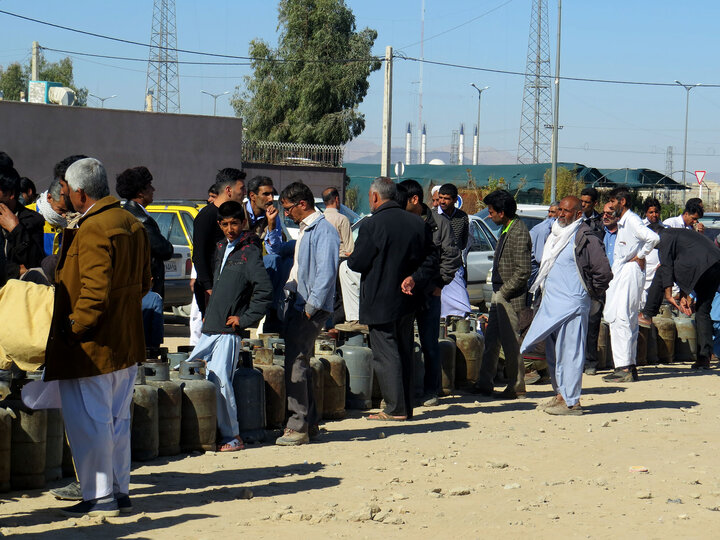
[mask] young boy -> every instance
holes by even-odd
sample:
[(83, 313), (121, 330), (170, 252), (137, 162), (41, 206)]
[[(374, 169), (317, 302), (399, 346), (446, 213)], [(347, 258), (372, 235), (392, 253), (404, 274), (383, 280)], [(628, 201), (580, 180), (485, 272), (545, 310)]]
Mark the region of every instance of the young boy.
[(222, 452), (242, 450), (244, 446), (239, 434), (236, 403), (233, 389), (232, 380), (240, 350), (240, 334), (245, 328), (256, 325), (265, 314), (272, 299), (272, 285), (263, 264), (260, 239), (253, 233), (244, 230), (244, 212), (241, 204), (234, 201), (227, 201), (218, 208), (218, 223), (225, 237), (216, 250), (213, 285), (203, 324), (201, 337), (188, 360), (204, 358), (207, 366), (207, 378), (216, 385), (218, 392), (217, 412), (218, 426), (221, 438), (218, 450)]

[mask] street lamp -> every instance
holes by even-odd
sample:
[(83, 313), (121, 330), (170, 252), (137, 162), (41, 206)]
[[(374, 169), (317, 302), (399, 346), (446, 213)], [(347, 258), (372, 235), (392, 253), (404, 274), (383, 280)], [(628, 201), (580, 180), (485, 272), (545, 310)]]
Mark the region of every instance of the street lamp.
[(201, 90), (201, 92), (210, 96), (213, 97), (214, 101), (213, 116), (216, 116), (216, 106), (218, 97), (220, 97), (224, 95), (229, 94), (229, 90), (222, 93), (216, 94), (211, 93), (203, 90)]
[[(701, 85), (701, 83), (697, 83), (693, 85), (687, 85), (675, 79), (675, 83), (686, 89), (686, 107), (685, 122), (684, 143), (683, 166), (683, 173), (682, 177), (684, 188), (686, 188), (686, 172), (687, 147), (688, 125), (689, 101), (689, 96), (692, 89)], [(683, 189), (683, 203), (686, 203), (686, 189)]]
[(91, 93), (88, 93), (88, 95), (93, 97), (97, 99), (101, 102), (101, 108), (104, 108), (104, 102), (107, 100), (117, 97), (117, 95), (114, 95), (106, 97), (102, 97), (95, 95)]
[(473, 83), (470, 85), (478, 91), (478, 100), (477, 123), (477, 142), (475, 150), (474, 161), (474, 165), (479, 165), (479, 144), (480, 128), (480, 124), (481, 98), (482, 92), (490, 88), (488, 85), (482, 88), (479, 88)]

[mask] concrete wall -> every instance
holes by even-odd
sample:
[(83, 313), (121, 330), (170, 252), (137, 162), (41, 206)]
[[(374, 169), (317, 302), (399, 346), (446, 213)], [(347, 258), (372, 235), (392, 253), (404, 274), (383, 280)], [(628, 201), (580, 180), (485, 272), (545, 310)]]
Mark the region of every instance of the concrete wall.
[(41, 191), (50, 184), (55, 163), (70, 155), (83, 154), (99, 159), (106, 167), (111, 190), (114, 194), (115, 175), (130, 167), (144, 165), (152, 172), (157, 199), (180, 198), (205, 198), (218, 170), (227, 167), (241, 168), (242, 122), (239, 118), (166, 114), (0, 101), (0, 149), (11, 156), (19, 173), (32, 179)]

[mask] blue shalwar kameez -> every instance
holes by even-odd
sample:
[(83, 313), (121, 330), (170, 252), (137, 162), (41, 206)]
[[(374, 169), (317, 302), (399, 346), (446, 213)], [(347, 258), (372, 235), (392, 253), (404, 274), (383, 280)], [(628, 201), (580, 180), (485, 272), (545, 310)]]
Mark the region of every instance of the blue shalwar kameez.
[(581, 392), (581, 384), (585, 358), (585, 346), (591, 300), (581, 280), (574, 256), (574, 242), (570, 241), (558, 256), (548, 274), (544, 284), (541, 304), (521, 346), (521, 353), (527, 351), (534, 345), (544, 340), (546, 357), (554, 389), (561, 394), (568, 408), (579, 403)]

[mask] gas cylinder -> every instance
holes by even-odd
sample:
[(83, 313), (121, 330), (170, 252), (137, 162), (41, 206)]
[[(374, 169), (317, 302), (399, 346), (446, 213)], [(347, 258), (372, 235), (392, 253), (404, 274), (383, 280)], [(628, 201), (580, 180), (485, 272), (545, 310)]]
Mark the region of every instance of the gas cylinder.
[(657, 351), (658, 361), (661, 363), (671, 363), (674, 358), (676, 335), (676, 329), (674, 321), (672, 319), (669, 306), (666, 305), (661, 307), (660, 314), (653, 318), (653, 323), (656, 327), (658, 332)]
[(323, 394), (322, 419), (341, 419), (345, 417), (346, 388), (346, 365), (342, 357), (336, 353), (336, 341), (331, 336), (327, 335), (316, 340), (314, 350), (314, 358), (323, 364)]
[(680, 316), (673, 318), (675, 324), (677, 335), (675, 345), (675, 360), (682, 362), (690, 362), (696, 360), (697, 346), (697, 337), (694, 317), (693, 319), (681, 314)]
[(170, 363), (145, 363), (143, 367), (147, 384), (157, 388), (158, 398), (158, 416), (159, 428), (158, 432), (159, 442), (158, 451), (160, 456), (172, 456), (180, 453), (181, 414), (182, 408), (182, 389), (180, 383), (170, 380)]
[(253, 351), (255, 347), (263, 348), (264, 344), (262, 339), (258, 339), (242, 338), (241, 341), (241, 346), (243, 350)]
[(347, 379), (346, 404), (346, 408), (364, 410), (372, 408), (373, 365), (372, 364), (373, 354), (370, 348), (365, 345), (359, 346), (346, 344), (338, 348), (336, 353), (344, 359), (348, 375)]
[[(252, 365), (261, 371), (265, 385), (265, 405), (266, 419), (268, 427), (277, 428), (281, 428), (285, 423), (286, 403), (287, 399), (285, 381), (285, 371), (283, 366), (275, 364), (275, 357), (274, 350), (270, 348), (257, 349)], [(284, 353), (282, 359), (284, 365)]]
[(612, 369), (614, 365), (610, 340), (609, 327), (605, 321), (601, 321), (598, 337), (598, 347), (597, 358), (598, 362), (597, 369)]
[(323, 407), (324, 403), (324, 374), (325, 370), (324, 365), (320, 360), (312, 356), (309, 361), (312, 381), (311, 385), (318, 419), (323, 418), (324, 411)]
[(175, 353), (169, 353), (168, 355), (169, 367), (173, 369), (179, 366), (180, 362), (186, 361), (189, 356), (189, 352), (183, 352), (179, 351)]
[(10, 483), (11, 475), (11, 443), (12, 421), (14, 413), (9, 409), (0, 406), (0, 492), (5, 492), (9, 491), (11, 487)]
[[(246, 350), (241, 350), (238, 367), (233, 376), (233, 386), (237, 408), (237, 416), (241, 438), (248, 442), (262, 442), (265, 437), (266, 417), (265, 402), (265, 384), (262, 373), (257, 369), (252, 367), (251, 353)], [(256, 347), (256, 351), (263, 347)]]
[(139, 365), (134, 387), (132, 411), (131, 446), (132, 459), (136, 461), (146, 461), (158, 457), (159, 447), (158, 391), (156, 387), (146, 384), (143, 365)]
[(416, 398), (421, 398), (424, 394), (424, 380), (425, 372), (424, 357), (418, 333), (417, 332), (417, 328), (414, 336), (413, 351), (413, 374), (414, 394)]
[(652, 324), (647, 336), (647, 364), (653, 365), (658, 363), (658, 351), (657, 347), (658, 333), (657, 329), (654, 324)]
[(452, 331), (449, 335), (454, 338), (456, 347), (456, 377), (455, 381), (457, 386), (468, 385), (472, 385), (477, 381), (484, 351), (484, 338), (473, 329), (474, 324), (469, 319), (455, 319)]
[(183, 361), (180, 365), (180, 382), (183, 390), (182, 401), (180, 446), (182, 452), (203, 451), (216, 451), (217, 412), (216, 387), (212, 382), (206, 380), (204, 363), (199, 361)]
[(63, 478), (74, 477), (76, 476), (74, 463), (73, 462), (72, 454), (66, 435), (63, 438), (63, 447), (62, 468)]
[(439, 345), (439, 355), (441, 364), (442, 376), (441, 393), (446, 396), (452, 394), (455, 387), (456, 363), (456, 345), (454, 341), (446, 336), (446, 330), (445, 323), (441, 322)]
[(65, 437), (63, 419), (61, 409), (47, 409), (47, 424), (46, 447), (46, 466), (45, 473), (46, 481), (52, 481), (57, 480), (63, 477), (63, 472), (62, 468), (63, 462), (63, 444)]
[(43, 488), (45, 483), (46, 448), (47, 426), (47, 410), (30, 410), (19, 400), (6, 400), (6, 404), (16, 416), (12, 421), (10, 473), (10, 482), (13, 490)]
[(280, 341), (284, 342), (280, 335), (276, 333), (264, 333), (258, 335), (258, 338), (262, 340), (263, 344), (263, 348), (272, 349), (272, 344)]
[(285, 343), (283, 339), (280, 339), (272, 343), (271, 348), (273, 352), (273, 364), (278, 365), (284, 368), (285, 364)]

